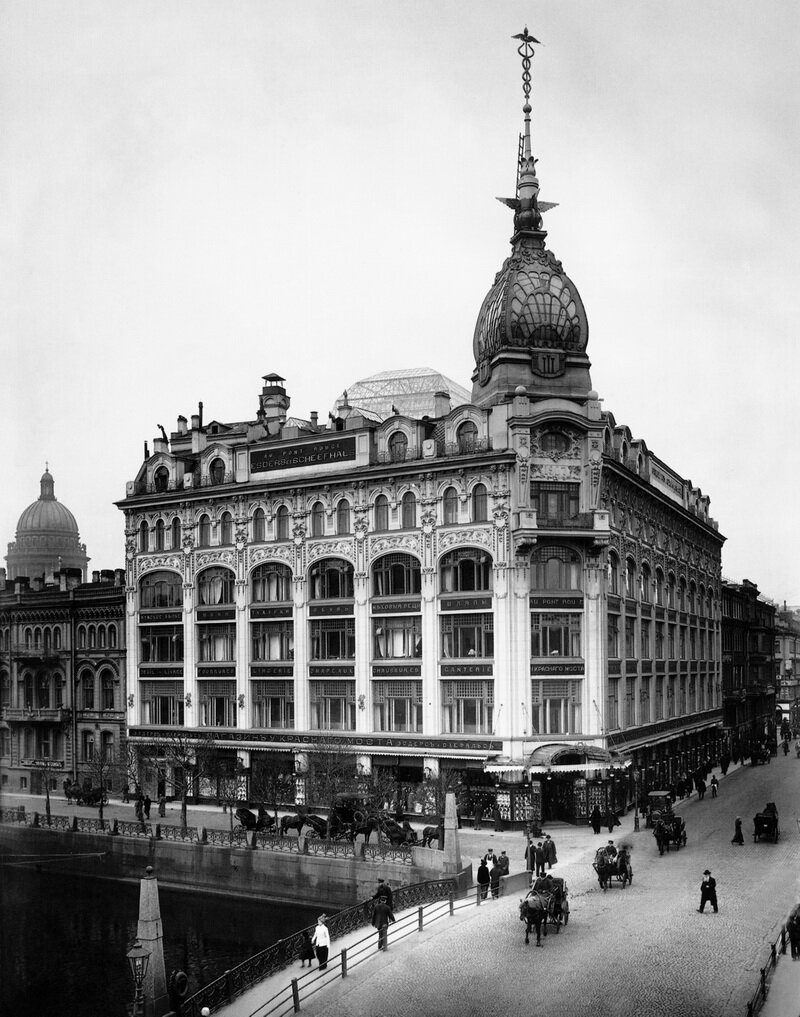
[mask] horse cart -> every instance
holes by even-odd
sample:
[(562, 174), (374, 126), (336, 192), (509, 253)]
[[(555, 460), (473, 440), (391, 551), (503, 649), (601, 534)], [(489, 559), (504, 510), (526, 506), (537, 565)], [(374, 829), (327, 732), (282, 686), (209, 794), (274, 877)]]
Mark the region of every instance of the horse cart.
[(234, 835), (242, 834), (255, 831), (259, 832), (269, 830), (275, 825), (275, 818), (266, 811), (263, 806), (259, 806), (258, 815), (255, 815), (250, 809), (243, 807), (237, 808), (235, 814), (237, 823), (233, 831)]
[(84, 806), (98, 807), (102, 804), (104, 806), (108, 804), (108, 795), (104, 788), (99, 788), (84, 787), (76, 782), (71, 784), (65, 780), (63, 784), (64, 793), (69, 803), (74, 800), (77, 805)]
[(633, 871), (630, 859), (630, 853), (631, 849), (629, 845), (621, 845), (615, 856), (605, 848), (600, 848), (596, 853), (592, 866), (597, 874), (600, 887), (605, 890), (615, 882), (619, 882), (624, 890), (627, 884), (632, 883)]
[(762, 838), (768, 838), (776, 844), (779, 838), (779, 824), (778, 811), (774, 802), (771, 802), (766, 805), (764, 810), (756, 814), (754, 818), (754, 841), (758, 841)]
[(659, 852), (663, 857), (664, 851), (668, 853), (672, 844), (678, 850), (687, 843), (687, 835), (685, 821), (674, 813), (657, 821), (652, 832), (656, 840)]
[(666, 790), (650, 791), (647, 797), (646, 816), (646, 827), (650, 828), (655, 826), (659, 821), (673, 816), (672, 805), (672, 795), (670, 791)]
[(542, 934), (546, 939), (548, 932), (548, 925), (553, 926), (557, 935), (562, 924), (566, 927), (569, 919), (568, 891), (566, 881), (559, 877), (548, 877), (551, 885), (550, 890), (542, 889), (543, 881), (537, 880), (534, 886), (520, 902), (520, 920), (525, 923), (525, 944), (529, 943), (531, 929), (535, 928), (537, 940), (536, 946), (541, 946)]

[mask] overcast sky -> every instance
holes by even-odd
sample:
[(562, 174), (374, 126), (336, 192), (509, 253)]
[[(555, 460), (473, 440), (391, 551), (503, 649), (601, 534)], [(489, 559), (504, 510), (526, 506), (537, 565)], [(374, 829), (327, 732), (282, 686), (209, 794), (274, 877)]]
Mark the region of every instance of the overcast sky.
[(57, 496), (76, 516), (94, 568), (121, 567), (124, 559), (123, 514), (113, 506), (141, 465), (143, 445), (203, 404), (205, 421), (254, 418), (263, 373), (284, 375), (295, 415), (326, 414), (343, 388), (376, 371), (428, 365), (470, 388), (473, 331), (480, 304), (509, 250), (512, 214), (493, 198), (513, 194), (522, 94), (515, 34), (526, 25), (541, 42), (533, 62), (533, 137), (543, 200), (560, 202), (547, 216), (548, 244), (578, 287), (589, 317), (592, 379), (607, 408), (658, 456), (708, 494), (725, 542), (722, 573), (733, 580), (751, 579), (774, 600), (800, 604), (797, 545), (800, 286), (798, 168), (800, 5), (794, 0), (478, 2), (203, 0), (0, 0), (0, 329), (4, 385), (0, 413), (6, 464), (0, 491), (0, 539), (3, 556), (23, 508), (38, 497), (40, 476), (49, 461)]

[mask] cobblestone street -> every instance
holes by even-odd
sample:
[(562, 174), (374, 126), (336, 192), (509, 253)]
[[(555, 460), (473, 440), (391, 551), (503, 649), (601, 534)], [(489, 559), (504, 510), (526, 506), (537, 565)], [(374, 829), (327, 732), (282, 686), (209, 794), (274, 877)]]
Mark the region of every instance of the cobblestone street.
[[(773, 940), (798, 893), (797, 867), (800, 839), (795, 816), (800, 815), (800, 761), (782, 755), (767, 766), (740, 768), (722, 780), (719, 798), (698, 801), (696, 794), (676, 807), (687, 823), (688, 846), (660, 857), (650, 829), (632, 833), (632, 816), (626, 817), (614, 840), (633, 844), (634, 884), (623, 891), (619, 883), (603, 893), (591, 867), (594, 850), (608, 835), (594, 836), (589, 830), (552, 829), (562, 860), (553, 870), (568, 881), (571, 910), (569, 926), (557, 936), (549, 935), (542, 949), (525, 945), (516, 894), (484, 906), (462, 921), (440, 924), (430, 936), (408, 940), (352, 972), (348, 978), (303, 1004), (303, 1013), (339, 1017), (370, 1013), (391, 1017), (406, 1015), (507, 1015), (524, 1007), (556, 1017), (593, 1017), (653, 1014), (681, 1017), (727, 1017), (744, 1013)], [(780, 843), (752, 842), (752, 816), (768, 801), (776, 801), (781, 817)], [(717, 881), (720, 913), (697, 914), (703, 869), (710, 868)], [(742, 816), (746, 843), (740, 847), (730, 844), (735, 816)], [(516, 833), (509, 851), (515, 871), (521, 838)], [(464, 832), (465, 847), (478, 843), (480, 835)], [(504, 846), (510, 835), (495, 835), (493, 840)], [(779, 963), (792, 965), (788, 955)]]

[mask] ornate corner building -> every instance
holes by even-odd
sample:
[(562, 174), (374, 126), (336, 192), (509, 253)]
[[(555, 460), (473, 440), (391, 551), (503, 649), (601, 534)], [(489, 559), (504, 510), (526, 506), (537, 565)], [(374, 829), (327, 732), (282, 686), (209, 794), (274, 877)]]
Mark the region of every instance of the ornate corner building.
[(717, 755), (722, 729), (720, 628), (721, 536), (709, 513), (709, 499), (605, 412), (590, 380), (587, 316), (577, 289), (546, 244), (539, 184), (531, 139), (530, 68), (534, 40), (525, 31), (521, 39), (524, 101), (515, 196), (501, 200), (515, 212), (511, 251), (480, 307), (473, 342), (475, 365), (471, 394), (429, 369), (385, 373), (358, 382), (342, 394), (326, 422), (291, 417), (283, 377), (266, 375), (254, 417), (234, 422), (178, 417), (176, 430), (156, 439), (119, 505), (126, 515), (129, 739), (143, 746), (175, 731), (215, 741), (250, 769), (264, 753), (302, 771), (307, 745), (322, 735), (347, 747), (364, 774), (388, 766), (400, 781), (412, 783), (446, 765), (462, 770), (468, 785), (490, 784), (505, 820), (560, 817), (582, 822), (595, 805), (622, 809), (636, 791), (661, 785)]

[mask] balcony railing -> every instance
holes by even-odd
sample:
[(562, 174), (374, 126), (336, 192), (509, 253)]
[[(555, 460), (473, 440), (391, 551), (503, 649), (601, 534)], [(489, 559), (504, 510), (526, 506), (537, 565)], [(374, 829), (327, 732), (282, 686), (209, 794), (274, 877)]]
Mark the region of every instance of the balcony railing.
[(561, 513), (552, 513), (545, 515), (537, 512), (537, 525), (539, 529), (594, 529), (594, 517), (592, 512), (582, 512), (571, 514), (565, 512)]

